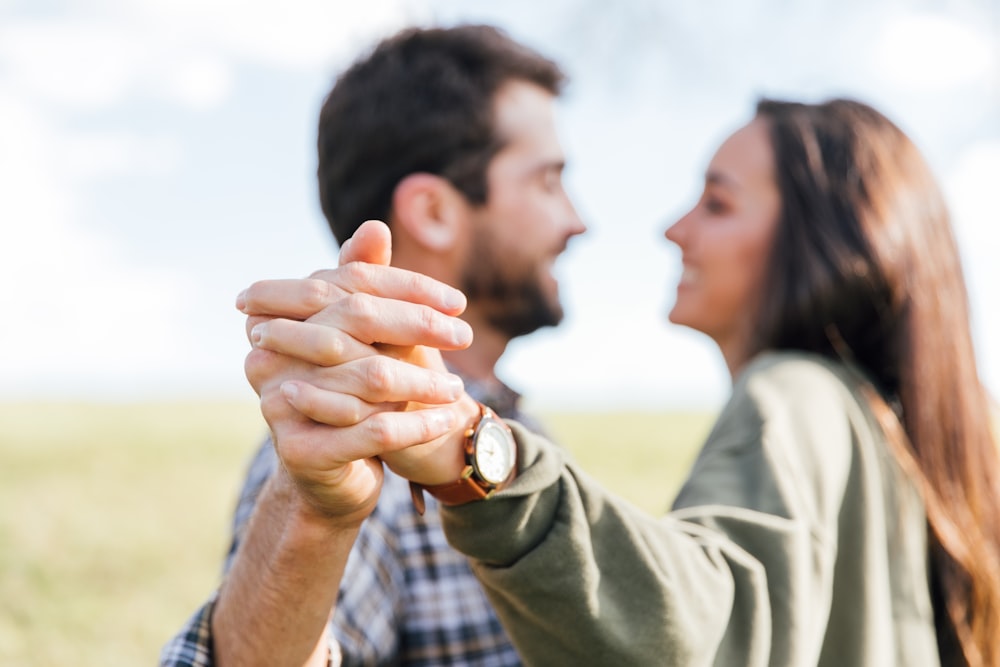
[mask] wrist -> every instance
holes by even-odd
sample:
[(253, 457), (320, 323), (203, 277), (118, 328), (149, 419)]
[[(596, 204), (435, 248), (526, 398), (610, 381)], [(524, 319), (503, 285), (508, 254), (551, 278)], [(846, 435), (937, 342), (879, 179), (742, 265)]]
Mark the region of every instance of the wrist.
[(418, 512), (423, 513), (423, 500), (422, 491), (425, 490), (444, 505), (459, 505), (475, 501), (488, 499), (508, 485), (516, 475), (517, 457), (517, 444), (509, 427), (487, 406), (477, 402), (477, 410), (467, 428), (462, 432), (460, 443), (461, 467), (457, 475), (452, 475), (448, 481), (424, 486), (411, 483), (411, 492)]
[(481, 417), (481, 404), (467, 394), (463, 394), (456, 404), (456, 424), (447, 436), (443, 448), (448, 453), (446, 459), (449, 464), (437, 470), (435, 476), (427, 479), (423, 484), (429, 486), (452, 482), (461, 476), (466, 467), (466, 454), (465, 450), (466, 440), (470, 429), (474, 428)]
[(478, 403), (464, 393), (446, 409), (450, 414), (446, 431), (433, 440), (380, 455), (381, 460), (398, 475), (421, 484), (433, 485), (453, 480), (459, 476), (464, 466), (463, 447), (463, 435), (469, 425), (474, 424), (479, 414)]
[(346, 530), (357, 530), (374, 507), (376, 501), (362, 505), (340, 508), (326, 507), (305, 488), (305, 484), (295, 479), (283, 466), (279, 466), (272, 479), (273, 490), (280, 497), (286, 508), (285, 514), (287, 518), (286, 532), (301, 535), (305, 538), (327, 539), (333, 533), (340, 533)]

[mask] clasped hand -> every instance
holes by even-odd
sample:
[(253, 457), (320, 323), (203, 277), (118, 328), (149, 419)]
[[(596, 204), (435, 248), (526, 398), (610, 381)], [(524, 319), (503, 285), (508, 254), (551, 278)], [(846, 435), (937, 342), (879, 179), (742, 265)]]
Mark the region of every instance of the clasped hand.
[(385, 224), (370, 220), (343, 246), (338, 269), (316, 272), (308, 279), (259, 281), (239, 295), (236, 306), (247, 315), (247, 333), (253, 347), (245, 362), (246, 375), (257, 394), (281, 464), (304, 501), (324, 517), (359, 522), (374, 509), (383, 480), (382, 461), (402, 476), (428, 485), (456, 480), (462, 468), (461, 433), (479, 410), (465, 393), (460, 378), (447, 372), (438, 350), (462, 349), (472, 342), (472, 329), (457, 317), (466, 307), (461, 292), (425, 276), (389, 266), (391, 237)]

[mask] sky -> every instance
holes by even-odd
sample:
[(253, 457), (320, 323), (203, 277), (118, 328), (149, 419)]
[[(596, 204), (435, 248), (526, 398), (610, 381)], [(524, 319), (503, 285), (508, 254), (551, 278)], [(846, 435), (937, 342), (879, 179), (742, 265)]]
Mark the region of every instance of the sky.
[(1000, 396), (1000, 318), (995, 307), (1000, 270), (1000, 0), (813, 0), (678, 1), (514, 0), (498, 3), (481, 0), (287, 0), (279, 4), (247, 0), (0, 0), (0, 311), (0, 400), (55, 398), (120, 401), (183, 397), (254, 398), (241, 368), (248, 348), (234, 296), (255, 279), (298, 277), (335, 264), (337, 250), (319, 209), (315, 183), (315, 124), (321, 101), (339, 71), (377, 39), (408, 25), (491, 22), (561, 63), (572, 80), (559, 106), (560, 135), (569, 159), (565, 182), (589, 228), (556, 266), (568, 315), (563, 324), (512, 344), (498, 371), (541, 408), (620, 409), (715, 408), (724, 400), (730, 384), (720, 356), (707, 337), (666, 323), (680, 266), (679, 253), (662, 238), (662, 231), (696, 200), (705, 166), (721, 140), (749, 119), (760, 95), (814, 101), (842, 94), (873, 103), (910, 134), (932, 164), (949, 200), (969, 284), (981, 374), (994, 396)]

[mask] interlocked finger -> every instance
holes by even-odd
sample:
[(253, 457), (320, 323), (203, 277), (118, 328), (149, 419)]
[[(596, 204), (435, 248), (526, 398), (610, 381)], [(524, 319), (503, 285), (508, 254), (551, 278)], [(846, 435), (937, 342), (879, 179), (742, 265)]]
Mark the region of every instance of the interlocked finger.
[(363, 343), (378, 343), (393, 346), (406, 346), (423, 345), (440, 349), (463, 349), (472, 342), (472, 328), (461, 319), (440, 312), (429, 306), (375, 296), (363, 293), (355, 293), (341, 299), (310, 318), (309, 322), (333, 327), (344, 331)]
[(361, 342), (338, 328), (310, 322), (302, 322), (280, 318), (278, 319), (262, 319), (254, 324), (250, 331), (249, 337), (252, 344), (256, 347), (289, 356), (308, 363), (323, 367), (328, 367), (369, 356), (378, 353), (373, 347)]
[(427, 369), (385, 356), (369, 356), (328, 368), (315, 368), (303, 376), (294, 376), (315, 385), (318, 389), (348, 394), (370, 404), (414, 402), (428, 404), (442, 404), (454, 401), (462, 394), (464, 387), (460, 378), (450, 373)]
[(281, 385), (281, 394), (302, 414), (316, 422), (337, 427), (355, 426), (376, 412), (402, 410), (406, 404), (402, 402), (372, 404), (348, 394), (320, 389), (309, 383), (289, 380)]
[(326, 280), (309, 278), (310, 279), (289, 279), (267, 280), (255, 282), (237, 297), (237, 308), (248, 315), (261, 315), (303, 320), (316, 313), (348, 293), (332, 282)]
[[(410, 411), (384, 409), (373, 413), (355, 424), (332, 429), (317, 420), (302, 433), (316, 432), (309, 438), (308, 456), (320, 458), (323, 462), (341, 462), (383, 455), (417, 445), (423, 445), (448, 434), (455, 425), (457, 419), (452, 405), (428, 407)], [(283, 385), (283, 392), (287, 401), (304, 414), (308, 411), (318, 418), (327, 409), (340, 410), (327, 398), (312, 393), (315, 388), (308, 387), (305, 383), (290, 382)], [(286, 437), (283, 442), (290, 445), (296, 440)]]
[(328, 281), (343, 293), (366, 293), (371, 295), (423, 305), (453, 316), (459, 314), (466, 308), (466, 298), (462, 292), (446, 284), (420, 273), (395, 267), (359, 262), (351, 262), (332, 270), (319, 270), (310, 275), (310, 279)]
[(464, 310), (466, 303), (464, 295), (458, 290), (421, 274), (397, 268), (356, 262), (352, 262), (336, 269), (315, 272), (310, 278), (258, 281), (242, 292), (237, 298), (237, 308), (248, 315), (263, 315), (303, 320), (317, 313), (338, 300), (352, 293), (367, 293), (385, 298), (400, 300), (423, 305), (448, 315), (457, 315)]

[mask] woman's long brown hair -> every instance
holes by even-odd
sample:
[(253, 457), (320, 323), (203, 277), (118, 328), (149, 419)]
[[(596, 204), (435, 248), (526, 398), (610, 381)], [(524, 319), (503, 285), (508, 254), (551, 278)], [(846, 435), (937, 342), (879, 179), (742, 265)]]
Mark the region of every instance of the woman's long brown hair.
[(757, 114), (769, 124), (782, 206), (751, 353), (767, 349), (802, 349), (841, 359), (847, 353), (875, 382), (875, 403), (892, 407), (899, 419), (882, 420), (900, 461), (921, 488), (927, 512), (931, 594), (943, 665), (1000, 666), (1000, 459), (990, 425), (990, 401), (978, 375), (971, 332), (967, 292), (946, 206), (930, 169), (910, 139), (881, 113), (857, 101), (838, 99), (815, 105), (765, 100), (758, 103)]

